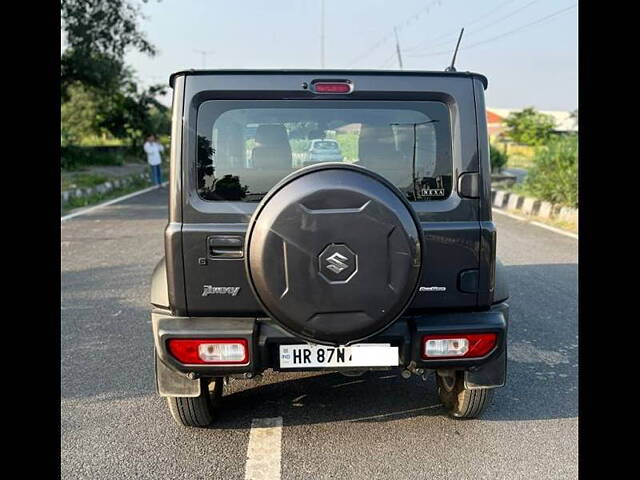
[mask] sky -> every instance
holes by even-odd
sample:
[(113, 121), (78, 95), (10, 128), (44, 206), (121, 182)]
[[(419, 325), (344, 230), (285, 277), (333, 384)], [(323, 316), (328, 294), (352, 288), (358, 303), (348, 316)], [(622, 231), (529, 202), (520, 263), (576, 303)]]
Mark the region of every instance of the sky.
[[(465, 28), (456, 63), (457, 70), (480, 72), (489, 78), (489, 87), (485, 94), (487, 106), (497, 108), (521, 108), (532, 105), (539, 110), (573, 110), (577, 108), (577, 0), (325, 0), (325, 69), (399, 69), (393, 27), (397, 30), (404, 70), (443, 70), (450, 62), (460, 29)], [(146, 18), (140, 21), (141, 28), (160, 53), (152, 58), (131, 51), (125, 59), (134, 68), (142, 85), (166, 83), (171, 72), (193, 68), (321, 68), (321, 0), (150, 0), (141, 7)]]

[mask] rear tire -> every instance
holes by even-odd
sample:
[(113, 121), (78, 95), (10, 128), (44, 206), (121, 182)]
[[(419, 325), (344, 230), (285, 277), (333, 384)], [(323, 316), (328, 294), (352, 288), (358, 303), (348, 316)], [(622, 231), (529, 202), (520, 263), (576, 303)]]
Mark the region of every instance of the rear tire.
[(493, 396), (493, 389), (468, 389), (464, 387), (464, 372), (456, 372), (455, 381), (451, 382), (451, 377), (444, 378), (436, 374), (437, 381), (438, 393), (441, 401), (444, 405), (451, 417), (461, 419), (469, 419), (476, 418), (481, 415), (490, 404)]
[(206, 379), (201, 379), (201, 394), (197, 397), (167, 397), (167, 402), (171, 413), (176, 423), (185, 426), (202, 428), (210, 426), (216, 416), (216, 410), (219, 405), (222, 394), (223, 378), (215, 378), (210, 380)]

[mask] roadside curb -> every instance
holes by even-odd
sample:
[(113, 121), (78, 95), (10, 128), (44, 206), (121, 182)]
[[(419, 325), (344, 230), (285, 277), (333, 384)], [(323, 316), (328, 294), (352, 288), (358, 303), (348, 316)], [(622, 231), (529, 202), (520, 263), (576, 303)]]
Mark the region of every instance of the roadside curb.
[(78, 188), (67, 190), (61, 192), (61, 206), (63, 206), (73, 198), (83, 198), (88, 197), (94, 194), (103, 194), (127, 186), (137, 179), (149, 179), (149, 172), (143, 172), (141, 173), (108, 181), (102, 184), (92, 187)]
[(157, 189), (168, 185), (168, 181), (166, 181), (159, 185), (155, 185), (139, 190), (130, 193), (107, 201), (102, 203), (86, 207), (65, 215), (61, 217), (61, 222), (65, 221), (78, 216), (84, 215), (95, 210), (114, 204), (118, 203), (123, 201)]
[[(498, 189), (492, 189), (491, 193), (492, 207), (497, 210), (513, 212), (521, 214), (524, 220), (530, 220), (537, 225), (541, 222), (534, 222), (537, 219), (555, 220), (570, 223), (578, 224), (578, 209), (559, 205), (537, 199), (532, 197), (528, 197), (507, 191)], [(556, 230), (562, 230), (555, 227), (550, 227)]]

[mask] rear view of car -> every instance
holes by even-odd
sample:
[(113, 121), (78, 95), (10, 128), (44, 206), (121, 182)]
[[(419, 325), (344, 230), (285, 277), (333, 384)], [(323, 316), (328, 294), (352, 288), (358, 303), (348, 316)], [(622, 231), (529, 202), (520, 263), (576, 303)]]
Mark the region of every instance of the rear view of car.
[(166, 398), (176, 422), (189, 426), (207, 426), (213, 421), (226, 378), (252, 378), (265, 371), (338, 371), (351, 375), (373, 369), (399, 370), (403, 377), (435, 375), (441, 401), (452, 417), (475, 418), (488, 406), (493, 390), (506, 384), (507, 293), (503, 271), (496, 259), (496, 231), (491, 216), (490, 172), (484, 96), (487, 80), (479, 74), (457, 72), (193, 71), (174, 73), (171, 82), (174, 90), (169, 219), (165, 234), (165, 256), (154, 272), (152, 284), (152, 326), (156, 353), (155, 370), (157, 391)]
[(309, 150), (307, 154), (307, 158), (304, 162), (304, 166), (325, 162), (343, 162), (343, 157), (338, 141), (325, 139), (321, 140), (317, 140), (312, 140)]

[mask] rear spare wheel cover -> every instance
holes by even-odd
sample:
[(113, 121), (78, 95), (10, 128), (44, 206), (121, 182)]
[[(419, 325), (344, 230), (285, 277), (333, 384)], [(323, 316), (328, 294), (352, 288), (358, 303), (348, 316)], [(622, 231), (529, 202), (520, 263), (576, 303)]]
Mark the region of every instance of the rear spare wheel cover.
[(396, 188), (383, 178), (369, 170), (354, 165), (334, 163), (308, 167), (295, 172), (284, 179), (262, 200), (251, 219), (247, 234), (245, 261), (249, 280), (255, 295), (267, 313), (287, 331), (311, 342), (333, 345), (346, 345), (366, 339), (384, 330), (403, 313), (415, 295), (421, 272), (421, 254), (422, 244), (418, 220), (410, 205)]

